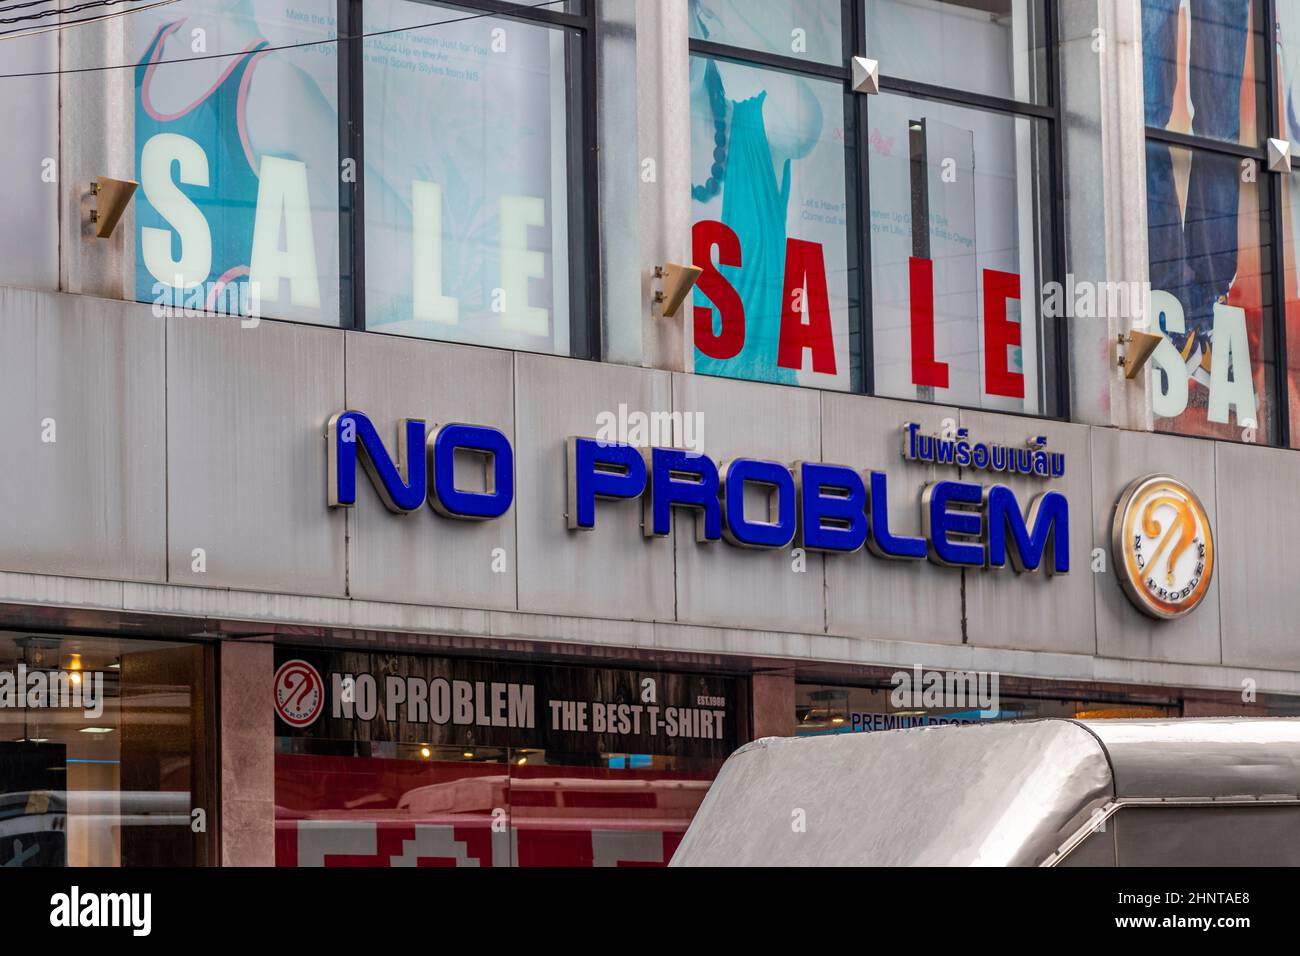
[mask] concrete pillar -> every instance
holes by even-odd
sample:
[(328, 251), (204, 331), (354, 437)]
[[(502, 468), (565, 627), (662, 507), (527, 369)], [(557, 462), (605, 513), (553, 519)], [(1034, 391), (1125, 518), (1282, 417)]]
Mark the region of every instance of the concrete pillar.
[[(1107, 43), (1101, 56), (1101, 133), (1106, 231), (1107, 277), (1113, 282), (1140, 283), (1144, 289), (1149, 280), (1149, 260), (1146, 186), (1146, 149), (1141, 17), (1141, 0), (1099, 0), (1100, 30)], [(1125, 429), (1153, 430), (1150, 394), (1150, 365), (1133, 381), (1126, 380), (1117, 365), (1119, 336), (1135, 327), (1149, 327), (1153, 319), (1145, 314), (1140, 322), (1118, 316), (1109, 316), (1106, 325), (1110, 424)], [(1079, 361), (1090, 362), (1094, 357), (1081, 354)]]
[(63, 291), (117, 299), (134, 299), (135, 232), (134, 199), (110, 239), (98, 239), (88, 214), (97, 204), (89, 189), (98, 175), (131, 181), (136, 176), (134, 146), (134, 70), (128, 68), (76, 73), (80, 69), (129, 63), (132, 53), (130, 17), (119, 17), (102, 23), (60, 31), (61, 65), (66, 72), (60, 77), (60, 186), (62, 199), (60, 285)]
[(274, 866), (274, 665), (272, 644), (250, 644), (228, 641), (218, 646), (221, 791), (221, 861), (223, 866)]
[(757, 739), (770, 736), (785, 737), (793, 736), (795, 728), (795, 683), (793, 671), (755, 673), (751, 679), (751, 716), (752, 738)]

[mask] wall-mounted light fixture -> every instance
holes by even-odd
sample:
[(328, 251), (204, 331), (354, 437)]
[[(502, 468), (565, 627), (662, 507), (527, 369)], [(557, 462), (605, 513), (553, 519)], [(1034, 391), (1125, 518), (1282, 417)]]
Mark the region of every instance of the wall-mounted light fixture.
[(1119, 336), (1120, 355), (1118, 361), (1119, 366), (1125, 369), (1125, 377), (1129, 380), (1136, 378), (1153, 353), (1163, 337), (1161, 334), (1145, 332), (1135, 330)]
[(675, 262), (656, 267), (654, 276), (663, 281), (663, 290), (655, 292), (654, 301), (663, 304), (663, 315), (670, 318), (676, 315), (685, 299), (697, 282), (702, 273), (702, 268), (691, 265), (682, 265)]
[(96, 207), (90, 211), (90, 221), (96, 224), (96, 234), (98, 238), (110, 238), (138, 187), (138, 183), (134, 181), (126, 181), (100, 176), (91, 187), (91, 193), (97, 198)]

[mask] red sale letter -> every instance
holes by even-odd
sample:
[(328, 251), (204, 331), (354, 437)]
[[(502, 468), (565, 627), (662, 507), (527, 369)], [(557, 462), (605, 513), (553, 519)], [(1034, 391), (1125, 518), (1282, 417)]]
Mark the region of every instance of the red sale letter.
[[(745, 322), (744, 305), (735, 289), (719, 271), (718, 266), (740, 267), (742, 263), (741, 242), (734, 231), (721, 222), (704, 220), (693, 226), (693, 262), (704, 270), (697, 283), (698, 288), (718, 310), (721, 330), (714, 332), (714, 309), (706, 305), (696, 305), (694, 309), (694, 339), (696, 348), (711, 358), (722, 360), (732, 358), (741, 352), (745, 339)], [(713, 263), (713, 250), (718, 247), (718, 265)]]
[[(803, 366), (804, 349), (812, 351), (813, 371), (820, 374), (836, 375), (836, 362), (823, 253), (820, 244), (790, 238), (787, 242), (782, 317), (778, 354), (778, 365), (783, 368), (800, 370)], [(802, 321), (802, 309), (796, 308), (798, 298), (806, 299), (808, 323)]]
[(949, 383), (948, 364), (935, 360), (934, 293), (933, 288), (933, 263), (929, 258), (909, 257), (911, 316), (912, 384), (946, 389)]
[(985, 269), (984, 274), (984, 338), (986, 369), (986, 390), (991, 395), (1018, 398), (1024, 398), (1024, 374), (1010, 371), (1008, 363), (1008, 347), (1021, 345), (1020, 325), (1007, 319), (1007, 299), (1020, 300), (1020, 275)]

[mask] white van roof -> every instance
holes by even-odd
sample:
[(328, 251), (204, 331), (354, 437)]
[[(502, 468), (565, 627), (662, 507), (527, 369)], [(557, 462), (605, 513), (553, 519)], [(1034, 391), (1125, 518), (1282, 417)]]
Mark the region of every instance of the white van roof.
[(1057, 719), (923, 727), (896, 731), (762, 739), (740, 748), (725, 763), (672, 860), (672, 865), (876, 865), (1036, 865), (1046, 860), (1099, 811), (1120, 799), (1300, 799), (1300, 719), (1079, 720)]

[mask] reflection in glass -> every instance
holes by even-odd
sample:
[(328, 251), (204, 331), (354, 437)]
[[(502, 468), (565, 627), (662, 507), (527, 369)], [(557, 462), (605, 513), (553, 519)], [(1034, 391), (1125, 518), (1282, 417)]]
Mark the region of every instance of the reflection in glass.
[(204, 655), (202, 646), (126, 640), (0, 633), (0, 866), (185, 866), (208, 862), (208, 834), (192, 830), (192, 811), (213, 806), (205, 740)]
[(283, 867), (391, 866), (576, 867), (668, 864), (723, 760), (644, 754), (599, 753), (567, 754), (540, 749), (314, 740), (280, 737), (276, 749), (276, 865)]
[(936, 699), (932, 706), (915, 706), (909, 694), (900, 691), (913, 688), (900, 682), (886, 686), (866, 687), (814, 684), (796, 684), (794, 734), (798, 736), (885, 731), (927, 726), (980, 723), (984, 721), (1060, 717), (1078, 719), (1143, 718), (1167, 718), (1181, 716), (1177, 705), (1166, 702), (1103, 701), (1080, 698), (1058, 698), (998, 695), (995, 708), (981, 709), (980, 702)]

